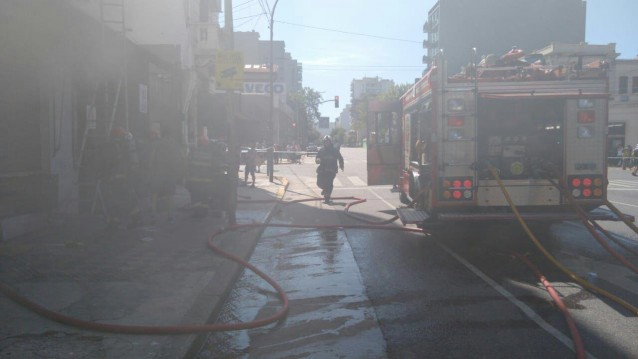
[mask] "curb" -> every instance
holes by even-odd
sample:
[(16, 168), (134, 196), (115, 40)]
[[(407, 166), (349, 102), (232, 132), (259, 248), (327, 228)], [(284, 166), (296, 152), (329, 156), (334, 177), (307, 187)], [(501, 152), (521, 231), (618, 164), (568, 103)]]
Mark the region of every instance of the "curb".
[[(235, 263), (227, 263), (233, 267), (224, 279), (222, 287), (224, 287), (223, 295), (221, 295), (213, 306), (208, 316), (207, 323), (215, 321), (219, 314), (231, 291), (233, 286), (244, 272), (245, 268)], [(183, 355), (179, 356), (185, 359), (195, 358), (211, 333), (196, 334)], [(259, 239), (262, 235), (266, 228), (262, 227), (253, 232), (254, 236), (245, 239), (249, 244), (246, 252), (241, 255), (244, 259), (250, 259)], [(276, 177), (281, 183), (282, 187), (279, 188), (276, 195), (278, 200), (283, 199), (287, 190), (289, 183), (288, 179), (284, 177)], [(200, 295), (201, 300), (205, 300), (210, 304), (210, 296), (205, 294), (213, 288), (220, 287), (219, 282), (213, 280), (205, 288)], [(279, 204), (275, 203), (269, 210), (264, 223), (268, 223), (272, 217)], [(162, 354), (166, 357), (167, 352)], [(169, 354), (177, 354), (175, 353), (168, 353)]]

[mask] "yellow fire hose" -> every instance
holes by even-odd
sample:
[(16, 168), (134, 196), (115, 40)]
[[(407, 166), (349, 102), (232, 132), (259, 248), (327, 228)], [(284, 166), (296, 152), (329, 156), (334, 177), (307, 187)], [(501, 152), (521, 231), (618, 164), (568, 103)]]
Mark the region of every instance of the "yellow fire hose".
[(591, 284), (578, 276), (563, 265), (553, 256), (549, 253), (535, 236), (527, 225), (514, 204), (497, 171), (491, 164), (488, 168), (493, 177), (495, 178), (503, 194), (514, 214), (524, 230), (535, 245), (545, 256), (551, 262), (560, 270), (578, 284), (596, 294), (602, 295), (620, 305), (635, 315), (638, 315), (638, 308), (632, 305), (620, 298), (598, 287)]
[(620, 210), (619, 210), (612, 204), (606, 199), (605, 200), (605, 205), (613, 212), (629, 227), (636, 233), (638, 234), (638, 227), (633, 223), (626, 218)]

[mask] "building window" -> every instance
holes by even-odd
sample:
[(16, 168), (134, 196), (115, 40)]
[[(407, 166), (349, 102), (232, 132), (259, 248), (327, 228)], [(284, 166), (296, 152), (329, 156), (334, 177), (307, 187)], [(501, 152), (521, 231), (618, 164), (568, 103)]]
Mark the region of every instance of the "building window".
[(199, 12), (200, 22), (208, 22), (209, 20), (209, 15), (210, 9), (209, 4), (209, 0), (200, 0), (200, 8)]
[(206, 28), (200, 28), (200, 41), (205, 42), (208, 40), (208, 29)]
[(618, 93), (621, 94), (627, 94), (628, 92), (628, 77), (626, 76), (620, 76), (619, 78), (619, 82)]
[(638, 94), (638, 76), (633, 76), (632, 79), (632, 94)]

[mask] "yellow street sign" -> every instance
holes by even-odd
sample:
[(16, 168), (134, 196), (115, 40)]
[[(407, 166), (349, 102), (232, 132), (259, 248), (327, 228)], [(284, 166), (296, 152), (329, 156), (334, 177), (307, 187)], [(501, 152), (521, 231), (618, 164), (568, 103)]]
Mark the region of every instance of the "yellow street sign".
[(216, 89), (229, 90), (243, 90), (244, 74), (244, 68), (243, 53), (235, 51), (219, 51), (216, 56), (215, 73)]

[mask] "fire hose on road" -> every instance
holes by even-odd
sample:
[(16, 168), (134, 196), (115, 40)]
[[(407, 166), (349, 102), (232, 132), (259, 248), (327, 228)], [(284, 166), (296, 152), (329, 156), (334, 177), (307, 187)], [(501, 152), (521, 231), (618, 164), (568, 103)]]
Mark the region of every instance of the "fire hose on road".
[[(392, 227), (385, 225), (397, 219), (393, 219), (375, 224), (361, 225), (294, 225), (255, 223), (249, 224), (239, 224), (220, 229), (211, 234), (208, 240), (208, 247), (215, 252), (249, 269), (270, 284), (276, 291), (282, 303), (282, 307), (277, 313), (262, 319), (241, 323), (226, 323), (155, 326), (133, 325), (126, 325), (92, 322), (69, 316), (50, 310), (39, 304), (23, 296), (4, 283), (0, 283), (0, 291), (15, 302), (20, 305), (44, 317), (56, 322), (82, 329), (108, 333), (146, 335), (167, 335), (190, 334), (219, 331), (233, 331), (249, 329), (260, 327), (279, 321), (286, 316), (289, 304), (287, 296), (281, 286), (263, 272), (243, 259), (222, 249), (214, 243), (214, 239), (218, 236), (225, 233), (244, 229), (270, 227), (288, 228), (323, 229), (374, 229), (424, 233), (421, 229), (397, 227)], [(324, 198), (311, 198), (287, 202), (277, 200), (255, 201), (252, 203), (276, 202), (283, 205), (312, 201), (320, 201)], [(335, 197), (334, 200), (355, 200), (346, 206), (346, 214), (352, 205), (362, 203), (367, 200), (354, 197)]]
[[(88, 330), (124, 334), (158, 335), (187, 334), (220, 331), (232, 331), (256, 328), (280, 321), (287, 315), (289, 303), (286, 293), (275, 281), (257, 268), (241, 258), (223, 250), (214, 243), (215, 238), (225, 233), (248, 229), (271, 227), (272, 228), (331, 229), (341, 230), (346, 229), (373, 229), (420, 233), (426, 233), (424, 229), (387, 226), (399, 217), (394, 217), (384, 221), (374, 222), (349, 213), (350, 207), (367, 201), (356, 197), (335, 197), (334, 200), (353, 200), (346, 205), (344, 210), (347, 215), (357, 220), (366, 222), (366, 225), (320, 225), (250, 223), (252, 224), (239, 224), (220, 229), (211, 234), (208, 240), (208, 247), (215, 252), (248, 268), (271, 285), (277, 293), (282, 303), (280, 310), (274, 314), (265, 318), (243, 323), (219, 323), (200, 325), (180, 325), (158, 326), (124, 325), (91, 322), (63, 315), (49, 310), (22, 296), (4, 284), (0, 284), (0, 291), (21, 305), (51, 320), (64, 324)], [(638, 309), (607, 292), (590, 284), (577, 276), (564, 267), (546, 251), (531, 232), (519, 214), (496, 172), (490, 168), (517, 218), (532, 240), (543, 254), (551, 260), (558, 268), (584, 287), (595, 293), (600, 294), (623, 306), (634, 314), (638, 314)], [(524, 256), (516, 255), (520, 259), (534, 271), (564, 314), (574, 342), (574, 348), (578, 358), (584, 358), (584, 351), (581, 339), (569, 314), (561, 303), (560, 298), (547, 281), (529, 261)], [(298, 203), (323, 200), (323, 198), (308, 198), (294, 201), (268, 200), (264, 201), (237, 201), (240, 203), (244, 202), (257, 203), (275, 202), (279, 205), (287, 206)]]

